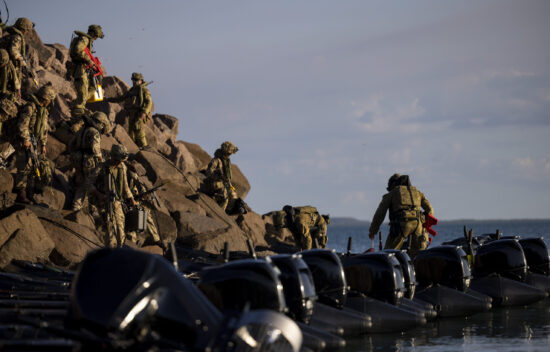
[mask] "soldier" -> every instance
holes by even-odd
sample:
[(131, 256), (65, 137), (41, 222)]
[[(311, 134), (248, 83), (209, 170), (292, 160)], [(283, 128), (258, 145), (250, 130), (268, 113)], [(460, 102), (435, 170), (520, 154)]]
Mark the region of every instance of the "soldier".
[[(13, 147), (8, 140), (11, 138), (6, 138), (2, 132), (3, 123), (8, 120), (16, 116), (18, 111), (17, 107), (15, 103), (9, 99), (5, 98), (0, 98), (0, 169), (6, 168), (7, 164), (7, 160), (15, 151)], [(11, 122), (15, 120), (9, 121)]]
[(10, 59), (9, 54), (5, 49), (0, 49), (0, 99), (7, 98), (15, 102), (21, 99), (21, 81), (19, 80), (17, 72), (13, 64)]
[(137, 205), (129, 188), (127, 180), (127, 169), (124, 162), (128, 157), (128, 153), (125, 146), (116, 144), (111, 148), (110, 155), (110, 159), (102, 164), (99, 174), (96, 181), (96, 189), (102, 196), (101, 198), (106, 202), (106, 206), (102, 208), (105, 212), (107, 232), (106, 240), (106, 244), (111, 247), (123, 247), (125, 240), (125, 216), (122, 203), (126, 200), (133, 206)]
[(27, 69), (31, 69), (26, 64), (26, 37), (34, 27), (34, 24), (27, 18), (21, 17), (23, 18), (18, 18), (13, 26), (7, 28), (8, 35), (2, 39), (4, 47), (7, 51), (13, 64), (16, 69), (16, 76), (20, 83), (22, 80), (22, 70), (25, 66)]
[(143, 148), (147, 147), (147, 143), (144, 126), (150, 118), (153, 103), (150, 92), (146, 87), (149, 83), (144, 81), (142, 73), (133, 72), (131, 78), (132, 82), (132, 86), (129, 91), (122, 95), (117, 97), (112, 97), (105, 100), (109, 102), (124, 102), (124, 107), (127, 111), (129, 115), (129, 135), (139, 148)]
[[(140, 205), (147, 210), (147, 232), (149, 236), (153, 243), (159, 246), (164, 249), (165, 247), (160, 238), (157, 227), (153, 218), (153, 214), (151, 210), (157, 207), (152, 196), (148, 195), (140, 198)], [(138, 174), (134, 171), (133, 167), (129, 164), (128, 171), (128, 184), (131, 191), (134, 196), (141, 194), (147, 191), (147, 189), (140, 179)], [(133, 242), (137, 243), (137, 234), (134, 232), (128, 233), (128, 235), (133, 241)]]
[(77, 96), (72, 105), (72, 109), (76, 112), (77, 117), (81, 116), (83, 110), (88, 99), (94, 91), (94, 88), (90, 81), (90, 76), (87, 69), (95, 64), (85, 50), (87, 47), (92, 54), (93, 50), (93, 42), (98, 38), (105, 38), (101, 26), (93, 24), (88, 27), (88, 32), (74, 31), (76, 36), (71, 42), (69, 50), (71, 61), (67, 61), (67, 76), (73, 79)]
[(220, 148), (215, 151), (214, 156), (211, 160), (206, 170), (206, 179), (204, 180), (203, 187), (204, 192), (213, 198), (224, 210), (229, 209), (233, 209), (233, 204), (238, 197), (234, 188), (231, 182), (232, 176), (230, 156), (238, 151), (238, 148), (231, 142), (227, 141), (222, 143)]
[(28, 99), (29, 103), (26, 104), (19, 113), (18, 124), (18, 136), (21, 147), (17, 148), (16, 164), (17, 172), (14, 189), (17, 194), (17, 201), (27, 203), (31, 202), (27, 197), (27, 180), (31, 172), (37, 176), (46, 179), (52, 176), (47, 174), (40, 176), (40, 171), (35, 170), (38, 166), (32, 160), (32, 148), (36, 153), (41, 155), (43, 161), (45, 161), (46, 147), (48, 128), (49, 105), (57, 95), (49, 83), (40, 88), (36, 94), (31, 94)]
[(428, 241), (428, 237), (423, 227), (424, 217), (420, 209), (422, 208), (427, 214), (433, 215), (433, 209), (429, 202), (422, 192), (410, 184), (409, 176), (405, 175), (395, 174), (389, 178), (387, 188), (388, 192), (383, 197), (373, 217), (369, 231), (369, 237), (373, 239), (384, 219), (387, 211), (389, 208), (390, 232), (385, 244), (385, 249), (400, 249), (407, 238), (409, 239), (410, 255), (412, 259), (418, 251), (426, 249)]
[(72, 209), (76, 211), (81, 209), (89, 192), (93, 190), (93, 186), (97, 177), (101, 163), (104, 162), (100, 147), (101, 136), (109, 133), (112, 127), (108, 117), (102, 112), (94, 112), (91, 117), (85, 116), (84, 121), (84, 128), (81, 128), (73, 137), (69, 143), (68, 148), (71, 153), (71, 161), (75, 169), (75, 183), (76, 187), (74, 197), (72, 204)]
[(285, 216), (285, 223), (291, 231), (294, 237), (296, 247), (297, 247), (301, 250), (308, 250), (312, 248), (313, 240), (316, 239), (321, 248), (326, 248), (327, 238), (326, 234), (327, 230), (327, 223), (326, 219), (330, 219), (328, 215), (320, 215), (316, 207), (310, 206), (293, 207), (287, 204), (283, 209)]

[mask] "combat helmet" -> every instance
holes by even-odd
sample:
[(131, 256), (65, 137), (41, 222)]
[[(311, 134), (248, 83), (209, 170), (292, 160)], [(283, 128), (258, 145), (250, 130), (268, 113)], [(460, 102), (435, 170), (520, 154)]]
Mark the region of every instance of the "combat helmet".
[(127, 148), (120, 144), (116, 144), (114, 145), (113, 145), (110, 152), (110, 156), (112, 160), (119, 161), (126, 161), (128, 158), (129, 152), (128, 154)]
[(9, 53), (4, 49), (0, 49), (0, 67), (3, 67), (7, 65), (9, 61)]
[(27, 18), (23, 17), (17, 19), (14, 25), (14, 27), (18, 29), (19, 30), (25, 31), (29, 31), (33, 29), (34, 28), (34, 24)]
[(144, 79), (142, 74), (137, 72), (133, 72), (135, 73), (132, 73), (131, 78), (132, 81), (136, 81), (140, 80), (144, 81), (142, 80)]
[(396, 173), (392, 175), (388, 180), (387, 190), (389, 191), (395, 187), (398, 183), (402, 175), (398, 173)]
[(111, 123), (106, 114), (100, 111), (97, 111), (93, 113), (91, 117), (92, 123), (100, 132), (100, 133), (105, 134), (109, 133), (111, 131), (112, 127)]
[(228, 154), (233, 154), (237, 152), (238, 150), (238, 149), (233, 143), (229, 141), (226, 141), (221, 144), (221, 149), (223, 153)]
[(93, 24), (88, 27), (88, 33), (90, 36), (94, 36), (98, 38), (104, 38), (104, 33), (103, 35), (102, 27), (99, 25)]
[(44, 101), (50, 102), (54, 100), (56, 96), (56, 93), (52, 86), (48, 83), (40, 88), (36, 93), (36, 97)]

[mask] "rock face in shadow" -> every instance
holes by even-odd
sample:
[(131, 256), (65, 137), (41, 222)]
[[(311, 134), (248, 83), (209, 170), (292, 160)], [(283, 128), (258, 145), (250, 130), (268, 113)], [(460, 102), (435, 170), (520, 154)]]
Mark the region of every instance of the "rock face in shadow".
[[(89, 251), (102, 245), (105, 238), (103, 220), (97, 208), (91, 207), (76, 213), (69, 211), (75, 187), (71, 182), (74, 171), (67, 145), (74, 134), (66, 125), (71, 116), (70, 105), (76, 96), (73, 84), (65, 79), (65, 64), (69, 56), (67, 47), (62, 44), (44, 44), (36, 32), (32, 31), (28, 44), (29, 65), (36, 74), (40, 86), (50, 82), (58, 94), (51, 107), (49, 122), (49, 133), (46, 157), (50, 160), (54, 171), (53, 183), (34, 199), (43, 206), (24, 206), (14, 203), (15, 195), (12, 191), (15, 170), (0, 169), (0, 268), (13, 259), (50, 262), (60, 266), (73, 267), (79, 263)], [(123, 144), (130, 153), (130, 161), (146, 186), (150, 187), (169, 182), (156, 192), (159, 203), (153, 211), (153, 217), (163, 241), (169, 242), (218, 255), (226, 242), (230, 243), (230, 250), (247, 251), (246, 240), (250, 239), (254, 245), (266, 250), (273, 236), (269, 231), (269, 223), (252, 211), (240, 217), (227, 215), (214, 200), (198, 191), (211, 156), (197, 144), (176, 139), (181, 121), (176, 117), (162, 113), (155, 113), (146, 124), (146, 132), (149, 144), (148, 148), (141, 151), (128, 135), (128, 115), (122, 104), (104, 102), (88, 103), (88, 110), (106, 112), (114, 127), (110, 134), (102, 136), (101, 149), (106, 159), (113, 144)], [(130, 85), (118, 76), (104, 76), (101, 81), (106, 97), (120, 96), (130, 89)], [(250, 184), (237, 165), (233, 164), (233, 182), (239, 196), (244, 199), (250, 190)], [(29, 78), (23, 81), (23, 89), (31, 94), (37, 89)], [(148, 251), (158, 253), (159, 247), (151, 246)]]

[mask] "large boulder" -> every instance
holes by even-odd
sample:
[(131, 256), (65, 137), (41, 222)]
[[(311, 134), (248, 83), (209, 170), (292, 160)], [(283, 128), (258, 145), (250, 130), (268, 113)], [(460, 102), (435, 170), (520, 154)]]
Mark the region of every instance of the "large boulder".
[(6, 170), (4, 169), (0, 169), (0, 195), (7, 193), (11, 193), (13, 186), (14, 183), (12, 175)]
[(47, 70), (37, 70), (36, 75), (40, 86), (41, 86), (47, 83), (51, 83), (53, 88), (57, 94), (62, 96), (68, 100), (74, 100), (76, 97), (76, 93), (72, 85), (62, 77), (55, 73)]
[(54, 241), (49, 237), (46, 231), (36, 215), (31, 211), (23, 207), (12, 207), (8, 212), (4, 211), (0, 220), (0, 268), (4, 267), (11, 262), (12, 259), (22, 260), (26, 260), (34, 262), (46, 262), (55, 246)]
[(67, 198), (66, 194), (62, 191), (58, 189), (48, 186), (46, 186), (42, 193), (33, 195), (35, 200), (38, 204), (46, 205), (50, 208), (55, 209), (59, 209), (59, 210), (63, 209), (66, 202)]
[(157, 114), (153, 115), (153, 121), (156, 126), (162, 131), (164, 132), (168, 129), (172, 135), (176, 136), (178, 132), (178, 128), (179, 122), (177, 118), (169, 115), (163, 114)]
[(177, 212), (174, 216), (178, 230), (178, 238), (194, 235), (202, 236), (210, 234), (218, 234), (226, 231), (231, 226), (217, 219), (197, 213), (185, 212)]
[(232, 165), (232, 183), (235, 188), (237, 193), (240, 198), (245, 199), (246, 196), (250, 190), (250, 185), (247, 179), (241, 171), (239, 167), (237, 165), (233, 164)]
[(59, 141), (58, 139), (51, 135), (49, 135), (47, 140), (46, 157), (51, 160), (54, 161), (63, 153), (66, 151), (66, 144)]
[(130, 137), (125, 129), (120, 125), (115, 125), (111, 133), (111, 134), (118, 142), (118, 143), (123, 145), (127, 148), (128, 152), (134, 154), (138, 152), (139, 152), (139, 148)]
[[(157, 152), (150, 150), (143, 150), (136, 154), (136, 160), (142, 164), (147, 171), (147, 176), (155, 185), (163, 181), (169, 181), (177, 183), (185, 184), (185, 180), (182, 174), (171, 161)], [(190, 194), (187, 191), (186, 194)]]
[(197, 169), (202, 169), (206, 168), (212, 157), (197, 144), (182, 141), (186, 148), (191, 154), (196, 165)]
[(186, 195), (194, 195), (195, 193), (194, 189), (190, 188), (187, 184), (174, 182), (170, 182), (162, 187), (162, 188), (156, 191), (156, 194), (159, 199), (166, 207), (171, 214), (178, 211), (183, 212), (192, 212), (206, 215), (206, 212), (200, 204), (189, 199)]
[(177, 225), (173, 218), (169, 215), (163, 212), (156, 210), (152, 210), (152, 214), (154, 222), (156, 223), (159, 234), (162, 241), (169, 242), (173, 242), (176, 240), (178, 233)]
[(267, 243), (265, 239), (267, 233), (266, 228), (266, 224), (261, 215), (258, 214), (252, 211), (248, 211), (247, 213), (242, 216), (242, 220), (238, 221), (240, 227), (247, 235), (251, 239), (254, 246), (267, 247)]
[(102, 87), (104, 91), (104, 96), (107, 98), (117, 97), (122, 95), (126, 93), (131, 87), (118, 76), (105, 76), (102, 80)]

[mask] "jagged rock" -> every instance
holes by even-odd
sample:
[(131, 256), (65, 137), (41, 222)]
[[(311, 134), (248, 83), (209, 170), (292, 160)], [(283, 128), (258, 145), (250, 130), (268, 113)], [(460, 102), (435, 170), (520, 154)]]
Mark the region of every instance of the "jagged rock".
[(56, 159), (55, 163), (55, 167), (60, 171), (63, 173), (67, 173), (69, 172), (74, 168), (70, 159), (70, 155), (66, 154), (62, 154)]
[(4, 169), (0, 169), (0, 195), (6, 193), (11, 193), (11, 192), (13, 188), (13, 178), (11, 174), (6, 170)]
[(63, 209), (66, 202), (66, 195), (62, 191), (49, 186), (46, 186), (41, 194), (35, 194), (34, 197), (35, 201), (40, 204), (44, 204), (53, 209)]
[(146, 171), (144, 167), (138, 162), (136, 160), (132, 160), (127, 163), (131, 165), (129, 165), (132, 169), (135, 172), (141, 177), (146, 175)]
[(266, 231), (265, 221), (263, 220), (262, 216), (252, 211), (250, 211), (242, 216), (243, 218), (242, 222), (238, 224), (241, 228), (248, 236), (251, 239), (254, 246), (267, 246), (267, 242), (265, 241)]
[(177, 236), (177, 228), (176, 223), (173, 218), (169, 215), (161, 211), (156, 210), (152, 210), (153, 212), (153, 218), (157, 226), (161, 240), (168, 242), (172, 242), (176, 240)]
[(232, 165), (232, 183), (235, 188), (238, 195), (238, 196), (244, 200), (250, 189), (250, 185), (248, 181), (237, 165), (233, 164)]
[(67, 103), (68, 99), (58, 95), (53, 102), (51, 108), (50, 117), (48, 120), (50, 127), (57, 125), (61, 121), (70, 119), (71, 114), (69, 105)]
[(197, 164), (193, 156), (189, 151), (185, 143), (181, 141), (172, 142), (168, 143), (172, 145), (172, 152), (171, 159), (177, 167), (181, 170), (186, 173), (194, 173), (198, 171)]
[(135, 153), (139, 152), (139, 147), (135, 144), (126, 131), (123, 127), (119, 125), (115, 125), (115, 126), (112, 131), (111, 134), (118, 142), (126, 147), (129, 153), (135, 154)]
[(183, 141), (182, 142), (193, 157), (193, 159), (197, 168), (198, 169), (202, 169), (206, 168), (212, 157), (197, 144), (196, 144)]
[(122, 95), (126, 93), (131, 87), (126, 83), (118, 76), (105, 76), (102, 80), (102, 87), (104, 90), (104, 96), (107, 98), (117, 97)]
[(36, 75), (40, 86), (41, 86), (47, 83), (51, 83), (53, 88), (57, 94), (62, 96), (66, 99), (70, 100), (74, 100), (76, 97), (76, 93), (72, 85), (62, 77), (55, 73), (51, 72), (47, 70), (37, 70)]
[[(181, 173), (170, 161), (155, 151), (147, 150), (143, 150), (136, 154), (136, 160), (142, 164), (147, 171), (147, 176), (155, 185), (163, 181), (172, 181), (172, 182), (185, 184), (184, 176)], [(192, 194), (187, 192), (184, 194)]]
[(172, 142), (175, 138), (176, 137), (172, 132), (162, 121), (153, 119), (153, 123), (149, 124), (151, 128), (153, 133), (155, 134), (157, 141), (157, 143), (161, 145), (168, 142)]
[(143, 126), (145, 131), (148, 146), (155, 149), (161, 144), (157, 141), (157, 137), (154, 131), (153, 131), (149, 125), (151, 125), (151, 121), (148, 122), (148, 123)]
[(47, 140), (46, 157), (51, 160), (54, 161), (63, 153), (66, 151), (66, 144), (61, 142), (56, 138), (50, 134)]
[(61, 142), (65, 144), (68, 144), (72, 138), (74, 134), (69, 128), (67, 124), (61, 124), (56, 126), (55, 130), (53, 131), (53, 135)]
[(186, 197), (186, 195), (192, 195), (196, 193), (194, 189), (190, 188), (187, 184), (178, 183), (174, 182), (170, 182), (157, 191), (156, 193), (159, 199), (163, 201), (170, 213), (178, 211), (187, 212), (195, 212), (206, 216), (206, 211), (200, 205)]
[(196, 213), (184, 212), (177, 212), (175, 216), (174, 216), (178, 230), (178, 238), (181, 238), (192, 235), (198, 235), (200, 236), (209, 234), (220, 233), (226, 230), (230, 225), (227, 224), (217, 219)]
[(176, 136), (178, 132), (178, 128), (179, 122), (177, 118), (169, 115), (163, 114), (157, 114), (153, 115), (153, 120), (155, 124), (156, 125), (163, 131), (164, 131), (164, 127), (166, 127), (170, 130), (172, 135)]
[(69, 49), (62, 44), (58, 43), (54, 43), (56, 44), (46, 44), (46, 46), (50, 47), (54, 49), (55, 49), (55, 55), (56, 59), (61, 63), (59, 64), (65, 65), (65, 64), (69, 57)]
[(43, 262), (47, 261), (50, 254), (55, 247), (55, 243), (48, 235), (46, 231), (36, 215), (31, 211), (23, 207), (13, 207), (6, 211), (2, 212), (0, 223), (0, 268), (5, 267), (12, 259), (27, 260), (34, 262)]
[(39, 64), (45, 68), (49, 68), (51, 64), (56, 58), (56, 53), (55, 49), (44, 45), (42, 41), (34, 29), (30, 33), (27, 37), (27, 41), (30, 50), (36, 50), (38, 54)]
[(74, 266), (82, 261), (88, 252), (102, 247), (103, 243), (92, 228), (64, 219), (60, 219), (41, 215), (39, 219), (49, 236), (55, 242), (55, 249), (50, 257), (54, 264), (62, 266)]
[(102, 135), (101, 138), (101, 142), (100, 146), (103, 153), (106, 157), (107, 160), (111, 149), (114, 144), (119, 144), (119, 142), (111, 135)]
[(111, 103), (104, 101), (99, 101), (101, 102), (88, 103), (86, 107), (92, 111), (100, 111), (106, 114), (110, 121), (114, 124), (117, 120), (117, 116), (123, 109), (121, 104), (115, 103)]
[(68, 211), (68, 212), (64, 217), (65, 219), (76, 223), (87, 227), (92, 229), (96, 227), (95, 224), (93, 217), (90, 214), (83, 210), (78, 210), (80, 211)]

